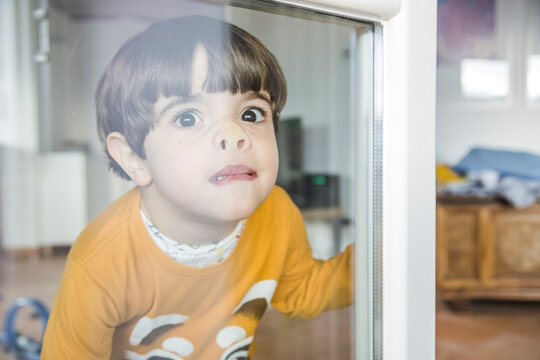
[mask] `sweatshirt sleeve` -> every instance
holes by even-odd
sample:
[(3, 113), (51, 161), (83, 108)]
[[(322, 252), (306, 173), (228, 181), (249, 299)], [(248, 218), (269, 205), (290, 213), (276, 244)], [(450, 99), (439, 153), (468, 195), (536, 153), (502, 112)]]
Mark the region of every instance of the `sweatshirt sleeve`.
[(272, 300), (272, 306), (288, 316), (297, 316), (305, 318), (311, 318), (323, 311), (343, 307), (351, 304), (354, 294), (353, 284), (354, 262), (354, 245), (349, 245), (345, 251), (325, 261), (313, 259), (311, 247), (308, 241), (304, 223), (300, 212), (297, 207), (291, 204), (291, 222), (289, 238), (288, 253), (284, 266), (283, 272)]
[(86, 271), (79, 265), (69, 260), (54, 303), (45, 333), (41, 358), (45, 360), (99, 359), (101, 360), (110, 358), (114, 328), (118, 323), (119, 315), (116, 307), (107, 291)]

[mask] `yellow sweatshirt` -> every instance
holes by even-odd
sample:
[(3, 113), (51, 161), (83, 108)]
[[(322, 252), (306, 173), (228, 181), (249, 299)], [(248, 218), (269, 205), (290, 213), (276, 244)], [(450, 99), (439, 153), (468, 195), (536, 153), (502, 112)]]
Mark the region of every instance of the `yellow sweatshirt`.
[(313, 259), (300, 212), (281, 188), (275, 187), (270, 195), (248, 219), (244, 230), (234, 251), (220, 263), (202, 268), (194, 268), (183, 265), (168, 257), (151, 239), (143, 223), (140, 213), (140, 190), (136, 188), (112, 204), (84, 230), (70, 252), (61, 284), (54, 303), (43, 343), (42, 360), (121, 359), (226, 359), (252, 356), (252, 343), (256, 326), (269, 305), (288, 315), (312, 317), (327, 309), (345, 306), (352, 301), (353, 250), (349, 246), (345, 252), (325, 262)]

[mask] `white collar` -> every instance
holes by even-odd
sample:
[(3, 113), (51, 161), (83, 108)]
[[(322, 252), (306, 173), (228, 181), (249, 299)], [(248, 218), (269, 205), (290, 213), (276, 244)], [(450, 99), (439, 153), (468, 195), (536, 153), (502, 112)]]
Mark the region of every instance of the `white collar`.
[(201, 245), (191, 245), (179, 243), (168, 238), (159, 231), (150, 221), (141, 210), (140, 212), (144, 223), (152, 239), (162, 251), (175, 260), (185, 265), (199, 268), (215, 264), (225, 259), (234, 249), (245, 227), (246, 219), (239, 221), (233, 232), (224, 238), (213, 243)]

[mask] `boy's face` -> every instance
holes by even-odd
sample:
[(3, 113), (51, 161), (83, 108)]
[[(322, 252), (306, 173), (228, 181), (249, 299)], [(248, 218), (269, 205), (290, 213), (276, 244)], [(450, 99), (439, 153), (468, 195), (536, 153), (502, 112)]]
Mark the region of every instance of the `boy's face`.
[(191, 96), (184, 98), (159, 98), (155, 106), (155, 125), (147, 136), (144, 144), (146, 155), (145, 166), (151, 178), (150, 183), (143, 190), (144, 202), (150, 202), (154, 210), (171, 217), (175, 215), (185, 221), (192, 220), (209, 224), (235, 221), (248, 217), (269, 194), (275, 184), (278, 168), (278, 154), (272, 118), (272, 110), (267, 94), (251, 92), (234, 94), (226, 93), (208, 93), (195, 86)]

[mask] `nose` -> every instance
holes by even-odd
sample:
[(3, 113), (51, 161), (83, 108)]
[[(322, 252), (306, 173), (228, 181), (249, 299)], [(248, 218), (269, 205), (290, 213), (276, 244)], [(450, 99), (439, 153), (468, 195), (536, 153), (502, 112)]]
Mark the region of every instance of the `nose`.
[(250, 141), (248, 135), (244, 131), (240, 125), (233, 121), (229, 121), (225, 127), (220, 133), (218, 138), (219, 148), (223, 150), (243, 150), (247, 149), (250, 145)]

